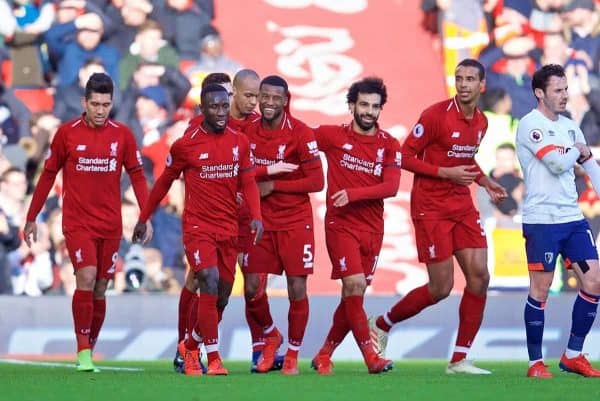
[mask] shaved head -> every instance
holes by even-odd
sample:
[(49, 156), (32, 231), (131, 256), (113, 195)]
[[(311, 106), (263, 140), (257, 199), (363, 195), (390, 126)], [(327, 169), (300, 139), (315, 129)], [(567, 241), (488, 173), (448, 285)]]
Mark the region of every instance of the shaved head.
[(233, 85), (234, 87), (238, 87), (245, 81), (250, 78), (254, 79), (258, 81), (260, 80), (258, 73), (255, 71), (251, 69), (242, 69), (235, 74), (233, 81)]

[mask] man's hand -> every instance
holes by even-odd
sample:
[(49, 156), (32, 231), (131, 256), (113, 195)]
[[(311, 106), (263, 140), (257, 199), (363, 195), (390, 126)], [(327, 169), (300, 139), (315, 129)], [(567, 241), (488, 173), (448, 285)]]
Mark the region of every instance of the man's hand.
[(445, 179), (449, 180), (457, 184), (462, 185), (468, 186), (473, 183), (474, 179), (479, 175), (479, 172), (473, 170), (474, 166), (472, 165), (460, 165), (462, 166), (448, 167), (439, 167), (439, 177)]
[(591, 152), (590, 148), (586, 145), (578, 142), (573, 145), (580, 153), (580, 156), (577, 161), (580, 164), (588, 160), (591, 156)]
[(262, 237), (264, 229), (263, 226), (262, 221), (258, 219), (254, 219), (250, 222), (251, 232), (253, 235), (254, 233), (254, 240), (253, 242), (255, 246), (258, 242), (259, 242)]
[(257, 183), (259, 188), (260, 196), (261, 198), (269, 195), (273, 192), (274, 186), (274, 185), (273, 181), (263, 181)]
[(488, 176), (484, 185), (483, 185), (491, 199), (492, 203), (497, 204), (505, 200), (508, 196), (506, 189), (499, 184), (490, 178)]
[(337, 192), (330, 197), (333, 201), (333, 206), (337, 207), (341, 207), (346, 206), (349, 202), (349, 198), (346, 190), (344, 189)]
[(284, 161), (280, 161), (272, 165), (267, 166), (267, 174), (269, 175), (273, 175), (283, 173), (292, 172), (298, 169), (299, 166), (295, 164), (283, 162)]
[(25, 224), (25, 226), (23, 230), (24, 239), (27, 245), (31, 248), (33, 242), (37, 241), (37, 225), (34, 221), (30, 221)]
[(132, 243), (139, 243), (146, 244), (151, 239), (153, 234), (153, 230), (152, 226), (150, 222), (143, 222), (139, 221), (136, 225), (133, 232), (132, 239)]

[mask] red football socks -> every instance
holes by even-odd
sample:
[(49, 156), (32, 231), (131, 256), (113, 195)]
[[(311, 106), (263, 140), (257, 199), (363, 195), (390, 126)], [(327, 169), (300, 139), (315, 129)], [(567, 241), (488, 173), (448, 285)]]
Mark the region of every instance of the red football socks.
[(331, 356), (337, 347), (344, 339), (347, 334), (350, 330), (350, 326), (346, 317), (345, 307), (345, 303), (341, 300), (333, 315), (333, 323), (327, 336), (325, 342), (318, 353), (330, 355)]
[(368, 353), (373, 349), (370, 337), (370, 332), (367, 317), (363, 307), (363, 296), (350, 296), (343, 298), (345, 306), (346, 317), (356, 341), (366, 359)]
[(196, 328), (198, 320), (198, 314), (200, 313), (198, 309), (198, 305), (199, 295), (195, 294), (188, 302), (188, 314), (186, 320), (186, 329), (184, 338), (188, 338), (192, 335), (192, 331)]
[(256, 320), (251, 313), (248, 308), (248, 302), (246, 302), (245, 309), (245, 314), (249, 329), (250, 329), (252, 344), (252, 351), (261, 351), (264, 347), (264, 332), (263, 328)]
[(89, 340), (93, 315), (94, 304), (93, 303), (93, 291), (80, 290), (76, 289), (72, 299), (72, 311), (74, 322), (74, 326), (77, 343), (77, 353), (84, 349), (89, 349), (91, 348)]
[(187, 328), (189, 327), (188, 323), (189, 305), (192, 300), (196, 297), (196, 293), (190, 291), (184, 286), (181, 291), (179, 300), (178, 309), (178, 343), (184, 340)]
[(300, 300), (290, 300), (290, 305), (288, 315), (288, 338), (289, 344), (299, 347), (302, 343), (309, 316), (309, 303), (306, 297)]
[(263, 330), (273, 325), (273, 321), (270, 312), (267, 295), (263, 292), (258, 296), (252, 299), (246, 299), (247, 304), (247, 308), (256, 322), (263, 328)]
[(94, 347), (99, 335), (102, 326), (105, 319), (106, 311), (106, 298), (100, 299), (93, 299), (93, 312), (90, 333), (89, 338), (90, 344), (92, 348)]
[(376, 322), (377, 327), (387, 332), (391, 329), (391, 325), (388, 323), (396, 323), (407, 319), (417, 314), (423, 309), (436, 303), (436, 302), (432, 297), (426, 284), (422, 286), (414, 289), (407, 294), (391, 308), (389, 312), (387, 312), (387, 321), (383, 315), (379, 317)]
[(450, 362), (454, 363), (466, 358), (466, 355), (481, 325), (486, 301), (486, 297), (475, 294), (469, 291), (465, 287), (459, 308), (459, 324), (455, 350), (453, 354)]

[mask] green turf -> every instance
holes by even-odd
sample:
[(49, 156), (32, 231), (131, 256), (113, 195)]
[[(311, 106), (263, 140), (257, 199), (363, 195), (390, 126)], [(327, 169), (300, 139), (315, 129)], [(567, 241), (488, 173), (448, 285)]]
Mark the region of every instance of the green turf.
[(489, 376), (448, 376), (444, 374), (445, 361), (398, 361), (391, 372), (370, 376), (361, 363), (336, 363), (334, 376), (321, 377), (311, 370), (308, 361), (300, 361), (301, 376), (287, 377), (275, 372), (264, 375), (250, 374), (247, 362), (225, 362), (231, 374), (225, 377), (189, 377), (172, 373), (170, 360), (149, 362), (104, 361), (97, 364), (101, 369), (102, 365), (144, 368), (142, 372), (104, 371), (97, 373), (78, 373), (73, 369), (15, 365), (0, 363), (0, 401), (64, 401), (73, 400), (82, 401), (185, 400), (202, 401), (235, 400), (281, 401), (302, 400), (318, 401), (335, 399), (344, 401), (397, 400), (486, 400), (536, 401), (597, 399), (600, 394), (600, 379), (588, 379), (558, 371), (556, 361), (550, 361), (550, 369), (556, 376), (551, 380), (532, 380), (524, 377), (527, 362), (482, 362), (477, 364), (494, 372)]

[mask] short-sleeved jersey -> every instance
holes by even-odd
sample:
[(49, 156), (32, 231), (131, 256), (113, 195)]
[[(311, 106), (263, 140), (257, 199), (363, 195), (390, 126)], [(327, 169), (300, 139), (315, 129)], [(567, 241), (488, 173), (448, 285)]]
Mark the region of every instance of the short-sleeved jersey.
[[(302, 122), (285, 113), (282, 119), (281, 126), (272, 130), (263, 128), (260, 116), (249, 123), (244, 130), (248, 138), (256, 166), (269, 166), (281, 161), (296, 164), (300, 166), (296, 171), (277, 176), (277, 181), (296, 180), (304, 177), (303, 167), (309, 163), (320, 163), (319, 150), (312, 129)], [(303, 227), (307, 224), (312, 224), (312, 209), (308, 193), (294, 193), (274, 192), (261, 200), (261, 209), (265, 230), (287, 230), (293, 228)], [(256, 180), (264, 181), (272, 179), (272, 177), (263, 177)]]
[(382, 199), (371, 199), (352, 202), (343, 207), (334, 207), (331, 196), (340, 190), (352, 188), (373, 186), (383, 182), (385, 169), (390, 168), (400, 169), (402, 157), (399, 142), (388, 133), (380, 129), (372, 136), (357, 134), (352, 128), (352, 124), (320, 126), (314, 129), (319, 148), (325, 155), (327, 160), (327, 209), (325, 223), (348, 228), (359, 231), (365, 231), (375, 233), (382, 233), (384, 228), (383, 211), (384, 204)]
[[(475, 109), (474, 116), (470, 120), (465, 117), (455, 98), (451, 98), (433, 105), (423, 112), (418, 122), (402, 144), (402, 155), (405, 165), (408, 158), (416, 158), (436, 166), (445, 167), (452, 167), (464, 165), (475, 165), (474, 157), (487, 129), (487, 118), (479, 109)], [(454, 183), (448, 180), (416, 173), (414, 179), (411, 196), (411, 214), (414, 219), (439, 219), (455, 217), (472, 212), (474, 208), (469, 187)]]
[(83, 231), (98, 238), (117, 239), (122, 237), (121, 196), (120, 182), (123, 166), (130, 174), (136, 170), (142, 170), (142, 161), (133, 134), (125, 125), (108, 119), (103, 127), (97, 128), (88, 125), (83, 115), (60, 126), (51, 145), (43, 168), (54, 174), (63, 169), (63, 232), (68, 233)]
[(520, 120), (517, 131), (517, 138), (516, 142), (517, 154), (524, 175), (525, 193), (523, 211), (523, 222), (529, 224), (565, 223), (584, 219), (577, 202), (578, 196), (576, 190), (574, 168), (570, 167), (560, 174), (553, 173), (544, 163), (541, 159), (550, 152), (555, 151), (564, 156), (573, 146), (575, 142), (585, 143), (584, 135), (578, 126), (570, 119), (560, 115), (556, 121), (550, 120), (535, 108)]
[(172, 145), (165, 168), (176, 177), (183, 171), (185, 190), (185, 203), (182, 221), (183, 233), (204, 232), (231, 235), (238, 235), (236, 194), (239, 186), (239, 173), (253, 168), (247, 138), (242, 134), (228, 127), (220, 134), (209, 133), (203, 129), (201, 125), (189, 126), (185, 134)]

